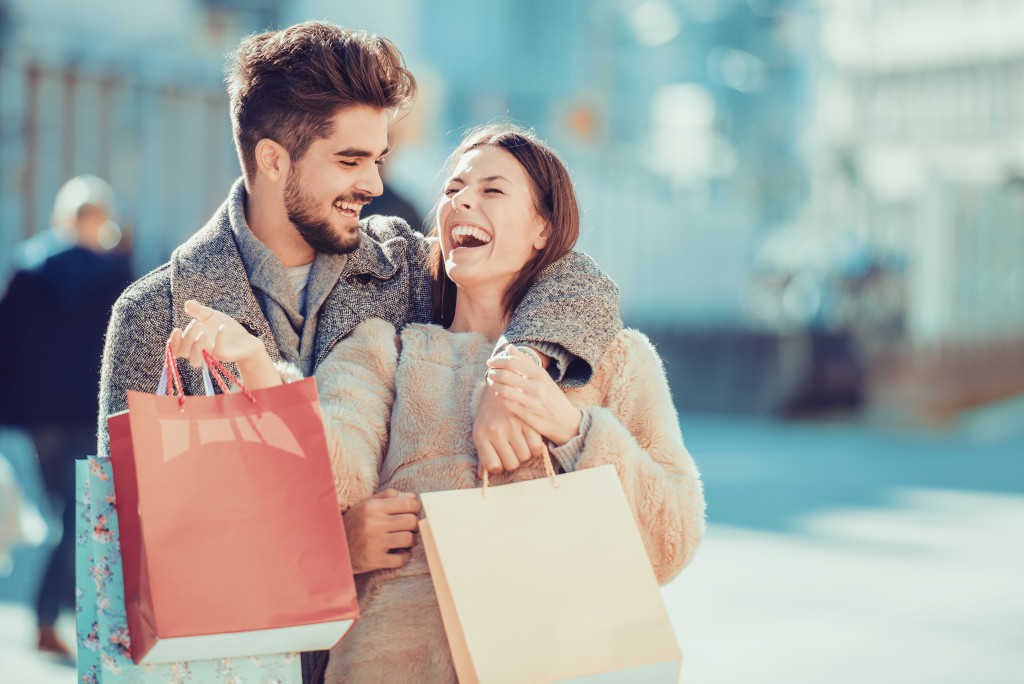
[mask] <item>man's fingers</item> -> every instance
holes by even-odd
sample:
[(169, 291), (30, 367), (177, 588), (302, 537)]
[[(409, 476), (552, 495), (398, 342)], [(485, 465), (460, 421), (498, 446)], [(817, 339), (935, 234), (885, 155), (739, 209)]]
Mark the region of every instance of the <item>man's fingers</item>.
[(206, 321), (213, 315), (214, 310), (201, 304), (198, 301), (189, 299), (185, 302), (184, 309), (187, 314), (192, 317), (201, 321)]
[(403, 567), (408, 563), (411, 556), (411, 551), (400, 550), (402, 551), (395, 551), (385, 554), (380, 567), (385, 568), (395, 569)]
[(415, 498), (401, 495), (379, 499), (373, 503), (374, 507), (382, 514), (392, 516), (410, 514), (414, 516), (419, 513), (421, 506), (419, 501)]
[(415, 542), (415, 537), (413, 533), (409, 531), (399, 531), (397, 532), (391, 532), (389, 539), (389, 546), (393, 549), (406, 549), (412, 547)]
[(202, 366), (204, 361), (203, 352), (207, 345), (209, 340), (205, 332), (201, 330), (195, 337), (189, 357), (189, 362), (194, 368), (198, 368)]
[(176, 358), (179, 354), (179, 350), (181, 346), (183, 333), (181, 329), (177, 328), (174, 328), (168, 340), (171, 350), (171, 352)]

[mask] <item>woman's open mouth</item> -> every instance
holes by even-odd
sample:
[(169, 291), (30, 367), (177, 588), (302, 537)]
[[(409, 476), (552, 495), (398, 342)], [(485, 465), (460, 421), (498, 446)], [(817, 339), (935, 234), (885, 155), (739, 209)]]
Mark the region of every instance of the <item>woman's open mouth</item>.
[(487, 244), (491, 242), (492, 238), (487, 232), (475, 226), (460, 224), (453, 226), (450, 232), (452, 245), (454, 249), (479, 247)]

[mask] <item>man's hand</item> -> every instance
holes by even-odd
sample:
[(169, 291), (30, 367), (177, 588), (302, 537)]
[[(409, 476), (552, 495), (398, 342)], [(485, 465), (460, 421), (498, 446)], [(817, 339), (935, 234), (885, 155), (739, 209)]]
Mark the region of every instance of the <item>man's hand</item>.
[(414, 541), (414, 534), (418, 529), (419, 502), (412, 493), (403, 493), (393, 489), (387, 489), (355, 505), (342, 515), (354, 574), (358, 574), (384, 568), (399, 568), (408, 563)]
[(512, 413), (495, 390), (495, 386), (490, 381), (485, 389), (477, 412), (473, 430), (473, 436), (478, 456), (478, 477), (482, 477), (484, 471), (494, 474), (506, 471), (514, 471), (533, 456), (543, 453), (544, 443), (539, 433), (527, 425)]

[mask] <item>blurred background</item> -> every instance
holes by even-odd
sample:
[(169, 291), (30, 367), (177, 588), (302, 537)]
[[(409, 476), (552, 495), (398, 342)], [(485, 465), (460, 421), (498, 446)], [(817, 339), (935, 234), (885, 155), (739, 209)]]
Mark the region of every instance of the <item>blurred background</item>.
[[(119, 228), (110, 245), (141, 276), (208, 220), (238, 174), (223, 84), (223, 57), (245, 34), (316, 18), (382, 34), (396, 42), (421, 85), (417, 107), (395, 127), (396, 149), (386, 168), (388, 186), (410, 221), (421, 225), (439, 192), (442, 162), (466, 128), (500, 117), (527, 123), (563, 155), (573, 173), (585, 220), (580, 246), (621, 286), (623, 319), (651, 335), (665, 361), (687, 443), (705, 474), (710, 522), (707, 542), (692, 567), (664, 590), (684, 655), (683, 682), (1012, 682), (1024, 673), (1024, 543), (1024, 41), (1024, 0), (493, 0), (485, 4), (437, 0), (152, 0), (144, 4), (122, 0), (0, 0), (0, 284), (45, 247), (55, 194), (73, 176), (95, 173), (117, 192)], [(35, 655), (32, 605), (42, 562), (41, 547), (22, 545), (0, 583), (0, 674), (0, 681), (73, 681), (73, 669)], [(0, 445), (26, 498), (54, 528), (60, 513), (48, 510), (26, 439), (7, 430)], [(2, 334), (17, 334), (19, 320), (1, 320)]]

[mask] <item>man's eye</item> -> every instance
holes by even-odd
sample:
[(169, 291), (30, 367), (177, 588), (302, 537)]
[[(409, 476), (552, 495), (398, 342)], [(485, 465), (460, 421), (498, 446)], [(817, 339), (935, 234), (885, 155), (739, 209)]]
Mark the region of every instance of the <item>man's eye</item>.
[(383, 166), (386, 162), (386, 158), (380, 158), (382, 159), (377, 159), (375, 163), (379, 166)]
[(339, 165), (340, 164), (347, 167), (356, 167), (358, 163), (357, 162), (339, 161)]

